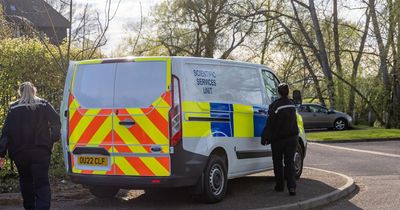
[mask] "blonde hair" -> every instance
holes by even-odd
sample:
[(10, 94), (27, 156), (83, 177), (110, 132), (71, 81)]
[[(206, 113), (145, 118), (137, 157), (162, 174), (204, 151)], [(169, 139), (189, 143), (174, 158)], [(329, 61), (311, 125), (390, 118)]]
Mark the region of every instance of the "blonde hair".
[(30, 82), (23, 82), (20, 86), (18, 90), (18, 93), (20, 97), (19, 102), (19, 104), (27, 105), (28, 106), (32, 109), (36, 109), (37, 106), (40, 101), (40, 98), (36, 96), (37, 90), (35, 86)]

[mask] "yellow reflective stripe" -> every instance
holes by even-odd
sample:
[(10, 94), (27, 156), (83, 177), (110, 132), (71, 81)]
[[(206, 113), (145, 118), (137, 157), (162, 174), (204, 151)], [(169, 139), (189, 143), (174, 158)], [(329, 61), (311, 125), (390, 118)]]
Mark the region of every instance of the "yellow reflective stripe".
[(93, 136), (91, 140), (88, 143), (88, 145), (100, 145), (107, 135), (111, 132), (112, 126), (112, 117), (111, 115), (107, 117), (107, 118)]
[(76, 169), (75, 165), (72, 169), (72, 172), (75, 173), (80, 173), (83, 171), (81, 170)]
[[(126, 128), (119, 125), (119, 120), (117, 123), (117, 120), (114, 120), (114, 132), (116, 132), (121, 138), (125, 143), (124, 145), (120, 145), (122, 146), (126, 146), (126, 144), (138, 144), (139, 145), (141, 144), (130, 131)], [(146, 149), (142, 146), (137, 146), (133, 152), (138, 153), (148, 153)]]
[(75, 97), (71, 103), (70, 107), (68, 108), (76, 108), (74, 109), (79, 108), (79, 104), (77, 100), (76, 99)]
[(301, 115), (296, 112), (297, 119), (297, 123), (300, 131), (300, 134), (303, 134), (304, 132), (304, 128), (303, 121)]
[(237, 104), (233, 104), (234, 116), (233, 115), (234, 125), (234, 137), (253, 137), (254, 135), (254, 116), (253, 107), (251, 106)]
[(156, 110), (158, 111), (163, 118), (167, 121), (169, 121), (169, 108), (157, 108)]
[(91, 60), (88, 60), (78, 61), (79, 66), (80, 65), (93, 64), (98, 64), (102, 63), (103, 60), (101, 59), (95, 59)]
[(70, 92), (73, 93), (74, 82), (76, 73), (76, 70), (78, 65), (76, 63), (75, 65), (73, 75), (71, 81), (70, 88)]
[(70, 142), (74, 143), (78, 143), (77, 142), (90, 123), (96, 116), (101, 110), (99, 109), (89, 109), (81, 119), (70, 136)]
[(184, 101), (182, 104), (182, 108), (184, 112), (210, 112), (210, 103), (208, 102), (198, 102), (188, 101)]
[(167, 69), (166, 80), (167, 78), (166, 86), (166, 90), (168, 90), (171, 84), (171, 76), (172, 72), (171, 67), (171, 58), (167, 58)]
[(78, 111), (74, 108), (70, 108), (69, 111), (69, 120), (71, 120), (75, 113), (76, 112)]
[(115, 156), (115, 164), (117, 164), (120, 169), (121, 170), (122, 170), (125, 175), (139, 175), (139, 174), (131, 165), (125, 158), (126, 157), (119, 156)]
[(92, 174), (99, 175), (105, 175), (108, 171), (101, 170), (103, 171), (95, 170), (97, 171), (92, 171)]
[[(210, 136), (211, 134), (211, 122), (203, 121), (188, 121), (188, 116), (190, 115), (194, 115), (204, 117), (209, 117), (211, 116), (210, 111), (210, 104), (207, 102), (200, 102), (184, 101), (182, 104), (182, 108), (185, 115), (185, 119), (183, 122), (183, 137), (203, 137)], [(192, 112), (193, 113), (188, 113), (188, 112)]]
[(160, 130), (154, 125), (152, 121), (148, 119), (141, 109), (134, 108), (132, 109), (126, 109), (129, 114), (132, 115), (142, 115), (140, 116), (132, 116), (134, 120), (152, 140), (157, 144), (166, 144), (170, 141), (168, 141), (168, 137), (164, 136)]
[(193, 117), (208, 118), (210, 117), (210, 113), (187, 113), (184, 115), (184, 118), (187, 122), (189, 119), (189, 118)]
[(149, 157), (140, 157), (140, 159), (153, 173), (157, 176), (166, 176), (170, 175), (170, 172), (161, 165), (156, 159), (157, 158)]

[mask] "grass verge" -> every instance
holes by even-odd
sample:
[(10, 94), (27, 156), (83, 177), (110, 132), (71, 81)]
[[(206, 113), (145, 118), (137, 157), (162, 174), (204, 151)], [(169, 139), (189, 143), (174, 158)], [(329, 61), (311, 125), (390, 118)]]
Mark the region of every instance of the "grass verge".
[(342, 131), (333, 131), (315, 132), (307, 133), (307, 138), (308, 140), (319, 141), (324, 141), (345, 140), (353, 140), (376, 139), (386, 139), (399, 138), (400, 140), (400, 129), (394, 129), (372, 128), (367, 128), (363, 127), (363, 129), (357, 129)]

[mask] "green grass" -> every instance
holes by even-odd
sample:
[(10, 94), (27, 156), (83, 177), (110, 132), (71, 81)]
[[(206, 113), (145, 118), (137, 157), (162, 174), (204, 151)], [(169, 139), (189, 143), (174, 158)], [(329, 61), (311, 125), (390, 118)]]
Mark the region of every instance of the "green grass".
[(373, 128), (369, 128), (363, 127), (360, 129), (341, 131), (336, 131), (314, 132), (310, 132), (306, 134), (308, 140), (321, 141), (341, 140), (374, 139), (378, 139), (399, 138), (400, 140), (400, 129), (393, 129)]

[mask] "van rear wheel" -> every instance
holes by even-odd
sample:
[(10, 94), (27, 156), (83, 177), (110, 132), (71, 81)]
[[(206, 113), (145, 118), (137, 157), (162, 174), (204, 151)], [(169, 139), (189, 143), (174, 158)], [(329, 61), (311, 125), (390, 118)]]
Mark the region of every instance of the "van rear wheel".
[(199, 199), (203, 202), (208, 203), (216, 203), (222, 200), (225, 196), (227, 189), (227, 168), (226, 161), (223, 157), (213, 154), (210, 158), (204, 172), (203, 181), (203, 191), (201, 195), (199, 195)]
[(119, 188), (111, 187), (104, 187), (96, 186), (92, 186), (88, 188), (91, 194), (98, 198), (104, 199), (107, 198), (111, 198), (115, 197), (118, 192), (119, 192)]

